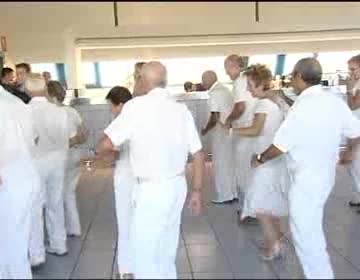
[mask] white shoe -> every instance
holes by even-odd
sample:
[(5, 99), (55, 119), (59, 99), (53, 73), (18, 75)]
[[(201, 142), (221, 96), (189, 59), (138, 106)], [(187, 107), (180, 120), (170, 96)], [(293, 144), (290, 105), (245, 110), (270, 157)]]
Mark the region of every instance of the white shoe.
[(58, 256), (64, 256), (68, 254), (68, 251), (65, 249), (61, 250), (58, 250), (48, 247), (47, 246), (46, 251), (47, 253), (52, 254)]
[(285, 245), (282, 243), (278, 244), (276, 244), (272, 250), (271, 254), (270, 255), (266, 255), (262, 254), (260, 256), (263, 261), (270, 261), (280, 259), (284, 259), (285, 257)]
[(215, 199), (210, 201), (215, 204), (224, 204), (233, 202), (233, 198), (232, 200), (221, 200)]
[(34, 267), (35, 268), (40, 266), (45, 263), (45, 257), (32, 257), (30, 261), (31, 265), (31, 267)]

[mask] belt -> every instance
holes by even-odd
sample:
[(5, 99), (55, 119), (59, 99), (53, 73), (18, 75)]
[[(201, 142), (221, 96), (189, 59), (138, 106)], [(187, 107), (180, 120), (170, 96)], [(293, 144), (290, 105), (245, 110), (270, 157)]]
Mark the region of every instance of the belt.
[(185, 173), (184, 171), (176, 175), (168, 177), (135, 177), (136, 180), (138, 184), (140, 184), (150, 182), (156, 182), (170, 180), (178, 177), (182, 177), (186, 174)]

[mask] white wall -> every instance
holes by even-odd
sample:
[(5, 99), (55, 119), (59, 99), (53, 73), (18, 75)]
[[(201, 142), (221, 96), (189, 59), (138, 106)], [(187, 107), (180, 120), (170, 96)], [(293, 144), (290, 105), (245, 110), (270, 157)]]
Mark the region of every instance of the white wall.
[[(360, 35), (360, 22), (358, 18), (360, 11), (360, 2), (260, 2), (260, 22), (255, 22), (255, 4), (251, 2), (224, 3), (220, 2), (124, 2), (118, 3), (119, 27), (114, 27), (113, 19), (112, 2), (44, 2), (22, 3), (0, 2), (0, 34), (5, 34), (8, 38), (9, 55), (15, 63), (24, 60), (32, 63), (51, 62), (61, 62), (65, 60), (64, 32), (69, 29), (73, 30), (74, 38), (84, 41), (91, 39), (103, 44), (108, 40), (103, 38), (129, 38), (136, 43), (139, 40), (153, 42), (152, 36), (172, 36), (161, 39), (170, 42), (182, 35), (182, 42), (196, 42), (198, 35), (207, 35), (209, 42), (215, 40), (212, 35), (234, 34), (240, 40), (247, 34), (255, 34), (253, 38), (260, 37), (270, 33), (283, 32), (295, 32), (304, 31), (353, 29), (352, 33)], [(359, 47), (359, 39), (345, 40), (312, 43), (310, 42), (243, 44), (228, 46), (162, 48), (155, 48), (136, 50), (136, 54), (141, 58), (161, 56), (171, 57), (180, 54), (186, 56), (205, 54), (223, 55), (232, 52), (247, 52), (266, 53), (273, 52), (331, 50), (350, 50)], [(98, 55), (105, 59), (112, 59), (133, 56), (134, 52), (122, 49), (94, 50), (84, 50), (84, 59), (93, 61)], [(309, 34), (303, 34), (304, 38), (318, 38), (322, 35)]]

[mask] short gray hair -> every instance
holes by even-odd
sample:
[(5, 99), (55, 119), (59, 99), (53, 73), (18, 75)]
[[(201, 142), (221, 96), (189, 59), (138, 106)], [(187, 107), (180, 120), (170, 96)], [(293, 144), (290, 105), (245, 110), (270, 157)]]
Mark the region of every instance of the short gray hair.
[(301, 75), (303, 81), (309, 85), (315, 85), (320, 84), (322, 77), (322, 69), (321, 65), (318, 60), (312, 57), (308, 57), (310, 58), (304, 58), (298, 61), (295, 66), (294, 69), (293, 73), (294, 75), (299, 74)]
[(248, 57), (246, 56), (240, 56), (236, 54), (233, 54), (226, 57), (225, 62), (227, 62), (228, 61), (238, 65), (240, 68), (244, 68), (247, 67), (248, 63)]
[(355, 56), (354, 56), (349, 59), (348, 63), (355, 63), (359, 65), (360, 65), (360, 54)]

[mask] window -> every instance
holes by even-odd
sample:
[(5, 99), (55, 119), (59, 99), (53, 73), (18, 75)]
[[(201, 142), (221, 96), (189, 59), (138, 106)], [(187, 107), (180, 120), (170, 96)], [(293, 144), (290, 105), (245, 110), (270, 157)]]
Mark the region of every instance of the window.
[(54, 63), (39, 63), (35, 64), (31, 64), (31, 66), (32, 72), (37, 73), (41, 73), (46, 72), (44, 71), (50, 72), (52, 81), (53, 80), (57, 80), (59, 79), (57, 71), (56, 64)]
[(277, 59), (277, 55), (275, 54), (268, 54), (266, 55), (253, 55), (249, 57), (249, 61), (248, 65), (250, 66), (250, 65), (258, 63), (265, 64), (271, 71), (274, 75), (276, 69)]
[(324, 75), (336, 73), (337, 70), (340, 70), (342, 72), (346, 72), (348, 71), (347, 66), (347, 62), (351, 57), (360, 53), (360, 51), (345, 51), (341, 52), (320, 52), (318, 55), (318, 59), (322, 66)]
[[(226, 82), (230, 81), (224, 70), (224, 61), (225, 57), (219, 57), (184, 58), (159, 59), (167, 68), (168, 80), (168, 88), (173, 93), (182, 93), (184, 90), (183, 85), (187, 80), (195, 83), (200, 83), (202, 73), (207, 70), (212, 70), (217, 73), (219, 81)], [(109, 61), (99, 62), (100, 82), (102, 87), (112, 87), (116, 85), (121, 85), (127, 87), (132, 90), (134, 82), (133, 77), (134, 65), (138, 60), (121, 60), (117, 61)], [(90, 66), (87, 66), (87, 71), (90, 71)], [(90, 79), (90, 74), (88, 74), (88, 82)]]
[(286, 75), (291, 74), (292, 71), (295, 65), (300, 59), (310, 57), (314, 57), (314, 54), (312, 53), (289, 53), (291, 54), (286, 54), (285, 59), (283, 74)]
[(127, 87), (132, 89), (133, 85), (133, 79), (134, 65), (136, 62), (132, 60), (126, 60), (122, 61), (112, 61), (100, 62), (99, 65), (100, 79), (100, 83), (102, 87), (113, 87), (118, 85)]
[(226, 74), (224, 68), (224, 61), (225, 57), (211, 57), (189, 58), (184, 58), (162, 59), (161, 62), (166, 66), (168, 73), (168, 85), (183, 85), (186, 81), (190, 81), (196, 83), (201, 82), (202, 73), (208, 70), (212, 70), (216, 72), (219, 80), (223, 82), (229, 81), (229, 78)]
[(83, 82), (85, 85), (96, 86), (97, 83), (96, 78), (95, 68), (95, 64), (91, 62), (83, 62), (82, 65), (82, 78)]

